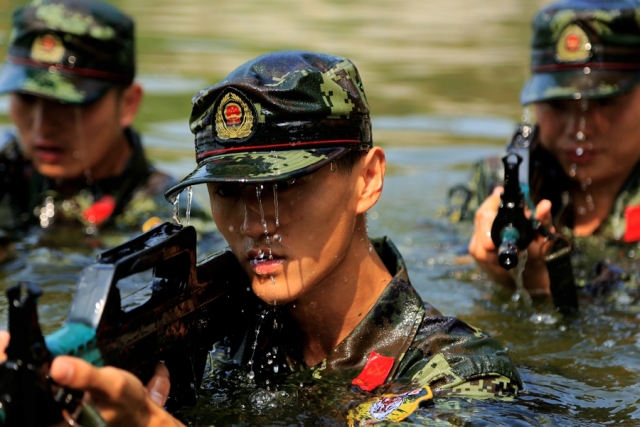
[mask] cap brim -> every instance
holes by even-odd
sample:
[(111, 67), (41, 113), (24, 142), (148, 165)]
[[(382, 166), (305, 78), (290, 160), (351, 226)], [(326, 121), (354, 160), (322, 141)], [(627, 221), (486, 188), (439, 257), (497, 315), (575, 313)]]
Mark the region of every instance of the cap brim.
[(525, 105), (536, 102), (564, 99), (589, 99), (609, 97), (627, 93), (640, 83), (640, 73), (636, 71), (604, 70), (582, 68), (578, 69), (539, 73), (535, 73), (526, 83), (521, 93), (521, 104)]
[(187, 187), (198, 184), (213, 182), (246, 183), (265, 183), (281, 181), (306, 175), (317, 170), (345, 154), (349, 149), (345, 147), (302, 150), (276, 151), (262, 151), (231, 153), (212, 157), (207, 159), (182, 181), (165, 192), (165, 198), (170, 201), (174, 200), (175, 195)]
[(0, 71), (0, 93), (17, 92), (26, 93), (55, 100), (59, 102), (71, 104), (84, 104), (92, 102), (98, 99), (108, 91), (114, 84), (110, 81), (74, 75), (58, 71), (51, 71), (44, 69), (15, 64), (10, 62), (5, 62)]

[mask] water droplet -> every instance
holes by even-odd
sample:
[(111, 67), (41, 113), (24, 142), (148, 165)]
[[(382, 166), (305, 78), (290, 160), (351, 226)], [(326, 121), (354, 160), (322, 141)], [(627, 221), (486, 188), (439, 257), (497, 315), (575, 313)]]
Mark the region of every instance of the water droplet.
[(191, 204), (192, 204), (193, 191), (192, 186), (188, 186), (187, 189), (187, 193), (186, 220), (187, 227), (190, 223)]
[(270, 276), (271, 282), (274, 287), (276, 284), (276, 280), (274, 276)]
[(255, 377), (255, 375), (253, 371), (250, 371), (248, 374), (248, 378), (249, 380), (253, 380)]
[(275, 224), (276, 228), (280, 226), (279, 219), (278, 199), (277, 194), (277, 183), (273, 185), (274, 202), (275, 214)]
[(273, 368), (274, 373), (278, 373), (279, 369), (278, 365), (274, 365)]
[(579, 141), (585, 141), (586, 139), (585, 135), (582, 131), (578, 131), (576, 134), (576, 140)]
[(584, 152), (584, 149), (582, 147), (578, 147), (577, 149), (576, 147), (576, 155), (578, 156), (582, 156)]
[(274, 242), (279, 243), (282, 241), (282, 236), (279, 234), (274, 234), (273, 239)]

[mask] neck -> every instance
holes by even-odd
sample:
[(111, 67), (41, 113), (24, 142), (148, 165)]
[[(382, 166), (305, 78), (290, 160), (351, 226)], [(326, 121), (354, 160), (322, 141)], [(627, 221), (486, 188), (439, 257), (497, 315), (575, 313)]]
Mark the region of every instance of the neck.
[(346, 255), (330, 275), (312, 291), (292, 303), (289, 309), (291, 314), (298, 324), (304, 336), (303, 353), (307, 366), (314, 366), (324, 360), (335, 347), (353, 331), (371, 309), (392, 278), (392, 277), (375, 251), (371, 249), (363, 216), (358, 226)]
[(618, 193), (622, 187), (624, 180), (619, 182), (610, 182), (590, 185), (584, 188), (577, 186), (571, 190), (571, 196), (573, 201), (574, 211), (574, 235), (579, 236), (588, 236), (594, 233), (597, 228), (604, 222), (610, 213)]

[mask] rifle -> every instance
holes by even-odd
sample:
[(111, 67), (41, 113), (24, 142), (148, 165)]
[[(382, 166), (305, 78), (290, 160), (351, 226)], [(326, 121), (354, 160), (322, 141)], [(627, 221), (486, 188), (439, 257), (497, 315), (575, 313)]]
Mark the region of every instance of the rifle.
[[(491, 229), (491, 238), (498, 250), (498, 262), (504, 269), (509, 270), (517, 266), (519, 252), (526, 249), (538, 233), (552, 241), (551, 254), (546, 256), (547, 265), (550, 281), (550, 290), (556, 306), (561, 313), (568, 314), (575, 312), (578, 306), (576, 287), (569, 255), (571, 247), (567, 240), (552, 232), (535, 220), (535, 206), (530, 196), (529, 179), (529, 153), (538, 131), (537, 126), (523, 124), (518, 126), (507, 148), (507, 155), (502, 158), (504, 166), (504, 187), (499, 208)], [(525, 214), (525, 206), (529, 207), (532, 219), (527, 218)]]
[[(59, 355), (73, 355), (98, 366), (112, 365), (134, 373), (145, 383), (150, 377), (157, 361), (164, 361), (171, 373), (171, 394), (166, 407), (171, 410), (183, 405), (195, 405), (207, 354), (214, 344), (224, 338), (237, 339), (251, 318), (252, 309), (257, 308), (257, 298), (247, 291), (248, 279), (234, 255), (228, 250), (219, 252), (196, 264), (196, 232), (192, 226), (185, 227), (167, 222), (119, 246), (98, 255), (96, 263), (87, 267), (81, 272), (67, 318), (58, 330), (43, 338), (37, 315), (37, 300), (42, 293), (35, 285), (23, 282), (8, 289), (10, 342), (6, 350), (7, 360), (0, 365), (0, 419), (7, 427), (22, 426), (40, 427), (54, 424), (78, 409), (82, 395), (75, 390), (62, 390), (47, 375), (52, 358)], [(150, 283), (151, 295), (146, 302), (128, 311), (122, 309), (118, 281), (134, 274), (153, 270), (153, 278)]]

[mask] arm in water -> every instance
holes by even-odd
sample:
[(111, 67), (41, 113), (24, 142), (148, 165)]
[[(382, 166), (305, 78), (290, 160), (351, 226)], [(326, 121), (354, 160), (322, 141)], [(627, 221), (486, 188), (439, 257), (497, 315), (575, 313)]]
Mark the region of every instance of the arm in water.
[[(6, 291), (10, 301), (9, 326), (11, 337), (6, 348), (7, 359), (0, 365), (0, 402), (7, 427), (29, 425), (34, 427), (52, 425), (77, 412), (82, 402), (82, 390), (88, 392), (89, 399), (103, 418), (114, 424), (145, 425), (152, 419), (176, 421), (160, 408), (168, 387), (166, 368), (156, 366), (160, 360), (165, 362), (172, 377), (171, 392), (168, 403), (169, 408), (184, 404), (195, 404), (206, 352), (224, 336), (220, 326), (232, 319), (240, 325), (246, 316), (243, 305), (229, 303), (229, 299), (238, 289), (246, 289), (236, 278), (244, 276), (232, 253), (226, 251), (215, 255), (196, 266), (196, 235), (193, 227), (183, 227), (166, 223), (133, 240), (102, 254), (97, 263), (84, 269), (79, 280), (67, 319), (62, 328), (43, 338), (38, 322), (36, 302), (41, 293), (34, 285), (24, 282)], [(155, 276), (151, 282), (152, 294), (146, 302), (128, 311), (122, 308), (117, 282), (125, 277), (152, 269)], [(141, 385), (150, 378), (151, 394)]]
[(489, 198), (476, 211), (473, 235), (469, 247), (469, 253), (475, 258), (482, 269), (497, 283), (513, 288), (516, 284), (514, 276), (522, 274), (521, 286), (531, 294), (551, 294), (556, 305), (562, 312), (569, 312), (578, 307), (572, 271), (568, 257), (559, 257), (568, 253), (569, 246), (566, 240), (556, 235), (551, 224), (551, 203), (547, 200), (542, 200), (535, 208), (529, 197), (528, 178), (528, 152), (530, 143), (535, 137), (535, 130), (523, 125), (518, 128), (508, 148), (508, 153), (503, 159), (505, 173), (504, 188), (498, 186)]

